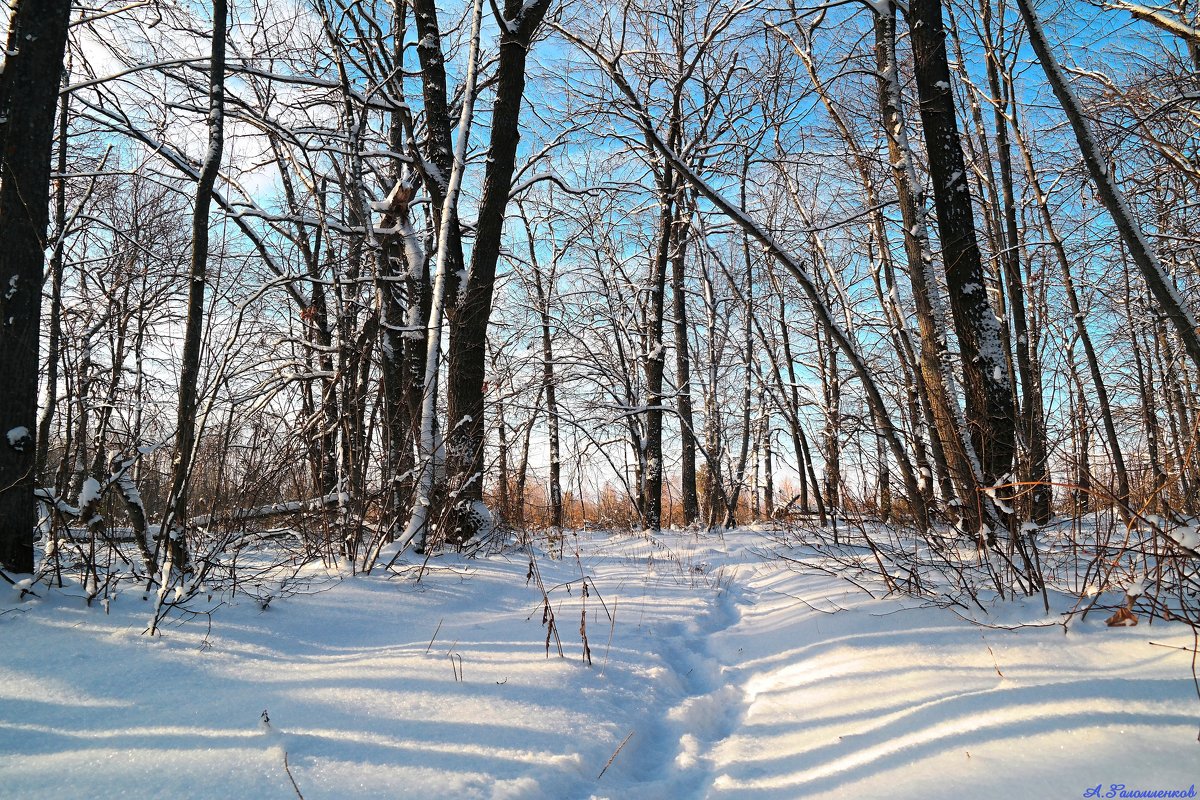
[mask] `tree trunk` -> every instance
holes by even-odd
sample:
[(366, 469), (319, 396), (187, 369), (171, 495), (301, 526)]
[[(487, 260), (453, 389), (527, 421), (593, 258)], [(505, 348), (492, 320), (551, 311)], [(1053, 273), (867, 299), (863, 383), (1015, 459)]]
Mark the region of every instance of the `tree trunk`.
[(560, 435), (552, 333), (552, 321), (549, 311), (549, 287), (544, 285), (537, 262), (536, 249), (530, 232), (529, 240), (530, 254), (541, 329), (542, 361), (542, 393), (546, 401), (549, 452), (549, 478), (550, 524), (555, 528), (563, 527), (563, 506), (561, 480)]
[(1042, 26), (1029, 0), (1018, 0), (1018, 5), (1026, 24), (1031, 44), (1053, 90), (1071, 125), (1083, 158), (1101, 201), (1112, 218), (1129, 253), (1158, 304), (1172, 325), (1192, 363), (1200, 370), (1200, 335), (1195, 318), (1186, 307), (1159, 259), (1153, 246), (1132, 214), (1095, 140), (1079, 102), (1064, 73), (1053, 54)]
[(509, 24), (501, 29), (489, 152), (476, 226), (476, 235), (465, 287), (459, 287), (454, 275), (450, 275), (449, 297), (462, 297), (449, 311), (450, 335), (447, 412), (447, 478), (453, 504), (450, 540), (458, 544), (473, 537), (482, 521), (471, 509), (483, 496), (485, 424), (484, 417), (485, 342), (491, 313), (496, 271), (519, 138), (519, 120), (525, 85), (525, 65), (531, 43), (551, 0), (536, 0), (528, 6), (519, 0), (506, 0), (503, 10)]
[[(788, 418), (800, 483), (801, 512), (808, 513), (810, 505), (809, 490), (810, 485), (815, 496), (818, 513), (818, 522), (822, 527), (827, 524), (826, 509), (821, 490), (815, 474), (815, 468), (810, 457), (807, 439), (800, 422), (798, 382), (787, 321), (786, 306), (780, 287), (776, 286), (776, 291), (779, 296), (779, 318), (784, 360), (788, 371), (788, 384), (785, 395), (788, 401), (789, 411)], [(785, 390), (776, 365), (776, 372), (781, 391)]]
[(992, 94), (994, 124), (996, 129), (996, 148), (999, 165), (1003, 226), (999, 226), (1000, 257), (1008, 299), (1008, 315), (1012, 322), (1013, 342), (1021, 391), (1018, 408), (1026, 451), (1024, 480), (1030, 481), (1031, 519), (1041, 526), (1050, 521), (1052, 496), (1049, 473), (1041, 379), (1035, 367), (1037, 356), (1029, 327), (1019, 254), (1020, 237), (1014, 188), (1009, 126), (1007, 84), (1001, 85), (999, 60), (992, 32), (992, 6), (990, 0), (980, 2), (987, 51), (986, 68), (989, 87)]
[[(1138, 385), (1138, 395), (1147, 444), (1147, 456), (1151, 473), (1151, 483), (1148, 488), (1149, 492), (1156, 492), (1167, 484), (1168, 478), (1160, 454), (1160, 432), (1153, 395), (1153, 371), (1147, 355), (1144, 359), (1138, 331), (1140, 326), (1134, 324), (1133, 311), (1134, 296), (1132, 291), (1129, 273), (1125, 272), (1123, 307), (1125, 311), (1128, 334), (1133, 356)], [(1166, 499), (1159, 496), (1159, 505), (1165, 513), (1166, 507)]]
[(12, 7), (4, 72), (0, 74), (0, 243), (0, 321), (0, 376), (0, 408), (5, 416), (0, 420), (0, 540), (0, 564), (18, 573), (33, 572), (33, 533), (36, 522), (35, 488), (36, 428), (41, 298), (49, 209), (49, 188), (55, 109), (71, 6), (70, 0), (19, 0)]
[[(1089, 374), (1097, 395), (1098, 407), (1113, 464), (1117, 487), (1117, 498), (1123, 515), (1127, 514), (1124, 504), (1129, 503), (1130, 485), (1122, 448), (1113, 418), (1109, 393), (1080, 301), (1064, 243), (1059, 234), (1049, 207), (1049, 201), (1038, 177), (1030, 148), (1023, 135), (1014, 110), (1013, 123), (1014, 138), (1021, 153), (1027, 180), (1042, 221), (1042, 225), (1060, 271), (1073, 325), (1082, 345)], [(1080, 413), (1086, 413), (1081, 403)]]
[(509, 457), (509, 447), (508, 432), (504, 400), (497, 398), (495, 405), (495, 421), (498, 445), (498, 457), (497, 461), (498, 479), (498, 500), (500, 516), (507, 522), (512, 521), (511, 484)]
[(515, 520), (518, 530), (525, 530), (527, 522), (525, 495), (525, 489), (527, 480), (530, 448), (532, 433), (542, 403), (542, 392), (539, 392), (529, 420), (525, 424), (520, 458), (514, 490), (514, 501), (516, 508)]
[(688, 213), (678, 215), (675, 227), (675, 238), (671, 258), (671, 275), (672, 305), (675, 348), (676, 408), (680, 427), (681, 495), (684, 524), (690, 526), (699, 520), (699, 509), (696, 472), (696, 444), (691, 389), (691, 375), (686, 294), (686, 253), (690, 230), (689, 223), (691, 208)]
[(966, 401), (966, 415), (974, 448), (979, 457), (982, 479), (990, 485), (1010, 472), (1015, 450), (1015, 422), (1012, 405), (1012, 395), (997, 319), (987, 296), (986, 281), (977, 240), (963, 152), (956, 119), (940, 0), (914, 0), (910, 7), (915, 70), (948, 292), (961, 355)]
[[(743, 334), (743, 374), (741, 442), (734, 480), (727, 497), (724, 525), (728, 528), (734, 527), (740, 494), (744, 486), (749, 444), (751, 435), (751, 404), (754, 352), (753, 343), (753, 325), (754, 309), (753, 298), (754, 276), (749, 235), (743, 232), (742, 241), (742, 252), (745, 265), (746, 283), (743, 292), (744, 307)], [(742, 207), (746, 207), (746, 190), (749, 162), (747, 157), (743, 162), (741, 177), (740, 202)]]
[(663, 390), (665, 367), (664, 327), (665, 283), (676, 217), (673, 172), (669, 166), (659, 178), (658, 196), (660, 207), (657, 236), (658, 240), (648, 277), (649, 300), (644, 314), (643, 353), (646, 386), (644, 415), (645, 425), (641, 447), (640, 462), (644, 465), (640, 489), (643, 524), (646, 529), (658, 531), (662, 523), (662, 502), (663, 470), (662, 466)]
[(879, 102), (883, 126), (888, 139), (889, 156), (904, 229), (904, 246), (921, 342), (920, 365), (924, 377), (936, 433), (950, 478), (957, 494), (958, 511), (970, 528), (977, 530), (982, 521), (980, 504), (986, 507), (988, 500), (977, 490), (981, 479), (979, 460), (959, 408), (947, 344), (943, 300), (933, 270), (932, 253), (926, 221), (925, 201), (905, 127), (896, 54), (895, 8), (889, 5), (888, 12), (877, 15), (875, 25)]
[(837, 354), (831, 342), (826, 345), (821, 345), (820, 328), (814, 338), (823, 351), (818, 354), (824, 406), (825, 467), (824, 471), (825, 485), (824, 496), (826, 505), (831, 514), (835, 516), (842, 510), (841, 483), (841, 386)]
[(428, 285), (420, 276), (428, 274), (425, 256), (409, 220), (410, 203), (416, 189), (397, 174), (395, 187), (384, 202), (381, 230), (388, 231), (380, 237), (381, 247), (378, 256), (377, 279), (378, 312), (381, 325), (381, 379), (383, 400), (384, 469), (389, 517), (386, 523), (389, 528), (399, 524), (406, 502), (411, 500), (415, 462), (416, 419), (413, 414), (420, 406), (413, 403), (414, 385), (423, 383), (423, 375), (414, 381), (412, 371), (418, 350), (423, 350), (426, 343), (421, 305), (423, 291), (414, 287)]
[[(416, 48), (421, 71), (423, 109), (426, 123), (425, 158), (433, 170), (422, 165), (421, 172), (426, 190), (431, 197), (434, 229), (439, 234), (443, 230), (448, 232), (447, 242), (439, 244), (447, 248), (448, 268), (455, 275), (464, 267), (457, 203), (448, 209), (448, 225), (443, 225), (442, 214), (447, 212), (445, 200), (454, 163), (453, 125), (447, 98), (447, 82), (436, 0), (413, 0), (414, 20), (419, 38)], [(423, 371), (425, 353), (423, 347), (416, 359), (419, 363), (419, 370)]]
[(876, 439), (878, 467), (878, 498), (880, 519), (884, 522), (890, 522), (893, 512), (892, 495), (890, 483), (890, 471), (887, 459), (887, 453), (882, 440)]
[[(445, 185), (437, 237), (437, 257), (426, 336), (426, 351), (424, 367), (418, 455), (420, 463), (412, 510), (401, 544), (412, 542), (415, 550), (424, 551), (431, 528), (431, 514), (434, 510), (434, 487), (441, 447), (437, 439), (436, 417), (442, 328), (447, 292), (448, 275), (454, 256), (452, 242), (458, 237), (456, 211), (465, 168), (468, 140), (472, 123), (476, 92), (482, 10), (482, 0), (474, 0), (467, 72), (464, 87), (452, 167)], [(483, 347), (481, 342), (478, 357), (483, 358)]]
[[(926, 455), (922, 432), (923, 423), (928, 422), (920, 409), (929, 405), (925, 382), (917, 363), (916, 353), (905, 317), (895, 290), (894, 269), (885, 226), (885, 220), (872, 171), (873, 164), (821, 80), (810, 52), (797, 46), (797, 50), (818, 93), (836, 128), (849, 150), (861, 183), (866, 207), (874, 210), (870, 215), (870, 235), (867, 246), (873, 282), (879, 304), (890, 324), (892, 341), (902, 372), (906, 393), (915, 466), (921, 476), (921, 487), (927, 503), (933, 499), (932, 472)], [(943, 459), (943, 454), (936, 429), (929, 424), (935, 459)], [(939, 472), (946, 474), (946, 467), (938, 461)], [(881, 462), (881, 469), (886, 469), (886, 462)], [(878, 260), (873, 256), (878, 249)]]
[(764, 409), (763, 436), (763, 448), (764, 484), (763, 488), (764, 504), (764, 513), (767, 518), (773, 518), (775, 514), (775, 499), (772, 433), (768, 411)]
[(1091, 506), (1092, 480), (1090, 458), (1090, 428), (1088, 420), (1086, 399), (1081, 379), (1077, 381), (1076, 403), (1072, 411), (1077, 423), (1075, 427), (1076, 439), (1076, 488), (1074, 492), (1076, 498), (1075, 511), (1081, 517), (1089, 513)]
[(54, 218), (56, 235), (54, 247), (50, 262), (50, 304), (47, 337), (47, 354), (45, 388), (37, 435), (36, 472), (39, 480), (45, 481), (51, 429), (56, 408), (61, 345), (62, 284), (64, 267), (63, 261), (67, 230), (66, 193), (66, 180), (64, 176), (67, 169), (69, 106), (70, 94), (62, 92), (59, 101), (57, 166), (55, 171), (59, 174), (54, 195)]
[[(196, 419), (204, 326), (205, 294), (209, 253), (209, 217), (213, 191), (219, 172), (224, 143), (224, 83), (227, 0), (213, 0), (213, 20), (209, 85), (208, 150), (198, 178), (192, 224), (192, 247), (189, 274), (187, 315), (181, 359), (176, 442), (172, 465), (171, 491), (167, 517), (162, 526), (160, 536), (169, 563), (183, 575), (190, 571), (185, 536), (188, 519), (189, 484), (191, 478), (196, 440)], [(159, 597), (165, 592), (169, 574), (164, 574)]]

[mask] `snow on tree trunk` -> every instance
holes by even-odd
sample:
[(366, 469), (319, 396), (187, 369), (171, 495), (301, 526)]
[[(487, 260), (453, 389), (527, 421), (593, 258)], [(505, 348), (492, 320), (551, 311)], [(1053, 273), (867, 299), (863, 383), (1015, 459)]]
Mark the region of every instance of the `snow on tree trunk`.
[(475, 103), (482, 9), (482, 0), (474, 0), (470, 48), (452, 169), (444, 194), (438, 237), (438, 248), (427, 335), (423, 401), (421, 406), (419, 452), (420, 463), (413, 508), (404, 534), (398, 543), (401, 548), (411, 542), (419, 550), (424, 548), (429, 530), (429, 514), (434, 498), (434, 481), (440, 444), (436, 440), (436, 417), (438, 374), (444, 311), (446, 302), (447, 273), (450, 265), (452, 227), (457, 224), (456, 209), (465, 169), (467, 147)]
[(676, 216), (674, 172), (668, 165), (658, 179), (659, 212), (656, 249), (650, 265), (650, 273), (647, 282), (649, 293), (645, 314), (641, 358), (646, 384), (644, 419), (645, 423), (641, 457), (645, 467), (641, 491), (641, 505), (644, 528), (657, 531), (662, 526), (663, 452), (662, 446), (665, 358), (665, 349), (663, 340), (666, 278)]
[(1018, 225), (1009, 130), (1010, 82), (1000, 83), (1001, 60), (992, 30), (992, 6), (990, 0), (982, 0), (981, 5), (988, 85), (992, 95), (996, 151), (999, 170), (1003, 219), (1003, 226), (996, 225), (999, 255), (1008, 299), (1008, 313), (1013, 325), (1012, 334), (1021, 391), (1013, 396), (1018, 408), (1025, 454), (1022, 479), (1031, 482), (1029, 504), (1031, 518), (1041, 526), (1050, 521), (1052, 496), (1048, 461), (1042, 385), (1037, 349), (1039, 339), (1035, 314), (1032, 328), (1025, 304), (1025, 291), (1020, 260), (1021, 237)]
[(0, 467), (0, 565), (22, 574), (33, 571), (33, 538), (36, 519), (34, 430), (36, 426), (41, 298), (48, 217), (51, 152), (56, 104), (71, 6), (70, 0), (24, 0), (13, 5), (0, 82), (0, 322)]
[(960, 350), (966, 400), (966, 416), (974, 448), (979, 457), (983, 481), (991, 484), (1009, 474), (1015, 452), (1015, 425), (1011, 389), (998, 321), (989, 301), (973, 217), (973, 209), (951, 86), (940, 0), (915, 0), (910, 6), (911, 33), (918, 93), (949, 299)]
[(895, 5), (888, 2), (877, 16), (875, 24), (876, 56), (880, 112), (888, 141), (890, 161), (904, 227), (904, 244), (921, 342), (920, 361), (928, 392), (938, 440), (942, 445), (947, 469), (957, 494), (958, 510), (971, 528), (976, 529), (984, 522), (979, 512), (990, 504), (990, 500), (977, 491), (983, 479), (981, 464), (959, 405), (948, 349), (948, 336), (944, 323), (946, 310), (933, 268), (933, 258), (926, 220), (925, 200), (904, 121), (896, 48)]
[(447, 295), (456, 301), (449, 310), (450, 334), (447, 406), (447, 476), (452, 505), (450, 536), (457, 542), (463, 542), (475, 535), (478, 513), (469, 513), (483, 498), (485, 424), (484, 393), (487, 330), (491, 314), (496, 273), (505, 218), (511, 192), (519, 134), (519, 118), (524, 95), (526, 59), (550, 0), (505, 0), (501, 29), (498, 62), (494, 79), (495, 91), (488, 155), (469, 270), (462, 283), (456, 274), (451, 276)]

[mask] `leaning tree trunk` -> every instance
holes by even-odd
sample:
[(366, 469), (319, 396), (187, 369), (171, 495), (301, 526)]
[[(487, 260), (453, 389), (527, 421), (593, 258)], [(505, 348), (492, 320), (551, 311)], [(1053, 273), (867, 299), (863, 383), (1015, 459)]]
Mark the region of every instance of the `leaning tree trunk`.
[(483, 496), (485, 423), (484, 418), (485, 342), (487, 334), (506, 210), (512, 185), (519, 134), (519, 118), (524, 95), (526, 61), (532, 40), (552, 0), (505, 0), (504, 9), (507, 24), (501, 29), (489, 152), (476, 227), (476, 236), (465, 286), (452, 285), (450, 295), (461, 299), (450, 311), (450, 337), (447, 409), (447, 474), (449, 490), (454, 493), (449, 537), (453, 542), (463, 543), (477, 532), (482, 520), (471, 509)]
[(1190, 360), (1200, 369), (1200, 336), (1195, 318), (1185, 306), (1159, 259), (1153, 246), (1134, 217), (1104, 159), (1079, 102), (1053, 53), (1040, 21), (1029, 0), (1018, 0), (1018, 5), (1027, 27), (1030, 41), (1054, 93), (1066, 115), (1075, 135), (1080, 151), (1101, 201), (1111, 216), (1128, 251), (1159, 306), (1170, 321)]
[(198, 179), (192, 225), (192, 248), (189, 272), (187, 315), (181, 359), (180, 378), (177, 410), (178, 424), (167, 515), (160, 534), (166, 557), (160, 591), (161, 598), (170, 577), (167, 564), (184, 574), (190, 570), (184, 534), (188, 518), (188, 496), (196, 438), (197, 401), (204, 322), (205, 291), (209, 253), (209, 216), (213, 190), (218, 176), (223, 149), (224, 82), (227, 0), (214, 0), (209, 89), (209, 133), (208, 150)]
[(56, 99), (61, 73), (71, 5), (70, 0), (18, 0), (12, 8), (3, 70), (0, 74), (0, 305), (0, 410), (0, 534), (0, 565), (21, 573), (33, 571), (33, 537), (36, 520), (34, 431), (36, 427), (41, 297), (48, 217), (50, 169)]

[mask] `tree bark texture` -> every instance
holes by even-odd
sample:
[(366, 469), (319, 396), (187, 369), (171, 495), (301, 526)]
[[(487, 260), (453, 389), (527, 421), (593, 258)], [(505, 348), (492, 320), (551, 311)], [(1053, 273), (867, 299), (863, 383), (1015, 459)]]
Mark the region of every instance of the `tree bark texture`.
[(961, 355), (967, 419), (974, 448), (979, 457), (982, 479), (990, 484), (1009, 474), (1015, 452), (1015, 422), (1012, 404), (1012, 394), (998, 321), (989, 301), (977, 238), (964, 156), (955, 111), (940, 0), (915, 0), (910, 7), (911, 33), (914, 55), (915, 71), (939, 233), (950, 304)]
[(475, 534), (479, 521), (467, 511), (483, 496), (485, 425), (484, 414), (485, 346), (506, 212), (512, 185), (519, 135), (519, 121), (525, 86), (525, 65), (531, 43), (551, 0), (539, 0), (528, 6), (517, 0), (506, 0), (503, 11), (506, 19), (501, 31), (488, 159), (476, 227), (476, 236), (465, 286), (459, 287), (457, 304), (449, 310), (450, 336), (447, 407), (447, 476), (454, 505), (450, 540), (462, 543)]
[(0, 424), (0, 565), (19, 573), (32, 572), (34, 528), (36, 523), (35, 480), (37, 395), (41, 298), (49, 209), (49, 189), (54, 120), (71, 6), (70, 0), (20, 0), (12, 6), (4, 72), (0, 76), (0, 369), (0, 409), (4, 409)]

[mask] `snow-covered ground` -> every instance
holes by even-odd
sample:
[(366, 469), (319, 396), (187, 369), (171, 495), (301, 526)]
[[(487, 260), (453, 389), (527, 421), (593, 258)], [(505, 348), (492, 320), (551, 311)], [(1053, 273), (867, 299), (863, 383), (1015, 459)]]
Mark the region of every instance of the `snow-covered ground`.
[[(1060, 625), (1070, 599), (1054, 596), (1048, 618), (1038, 602), (1005, 604), (982, 627), (914, 598), (871, 597), (849, 583), (766, 556), (779, 547), (752, 530), (715, 534), (569, 534), (560, 560), (539, 550), (532, 578), (529, 556), (515, 550), (486, 558), (438, 558), (419, 582), (413, 567), (397, 575), (325, 576), (305, 595), (219, 607), (212, 616), (174, 619), (156, 638), (143, 635), (150, 611), (137, 593), (127, 591), (108, 607), (86, 608), (69, 588), (19, 602), (11, 588), (0, 590), (0, 797), (329, 798), (1020, 798), (1117, 797), (1124, 791), (1186, 790), (1200, 781), (1199, 704), (1191, 673), (1193, 638), (1184, 627), (1161, 624), (1108, 629), (1101, 613)], [(592, 664), (585, 664), (580, 628), (583, 609)], [(555, 630), (545, 623), (547, 596)]]

